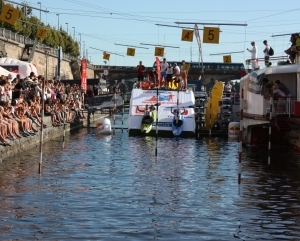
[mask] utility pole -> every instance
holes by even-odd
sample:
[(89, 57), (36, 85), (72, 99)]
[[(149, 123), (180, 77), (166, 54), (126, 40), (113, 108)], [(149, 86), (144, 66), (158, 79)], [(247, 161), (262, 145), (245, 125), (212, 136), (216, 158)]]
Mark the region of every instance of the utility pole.
[[(20, 3), (8, 0), (5, 0), (5, 2), (7, 2), (22, 6), (25, 8), (29, 7), (28, 6), (27, 2)], [(48, 13), (50, 11), (46, 10), (42, 10), (41, 7), (39, 8), (32, 7), (30, 6), (31, 9), (39, 10), (39, 11)], [(37, 3), (40, 4), (40, 2)]]
[(57, 30), (59, 31), (59, 14), (55, 14), (58, 16), (58, 26)]
[(36, 3), (40, 5), (40, 16), (39, 20), (41, 21), (41, 2)]
[(67, 35), (68, 33), (68, 23), (66, 23), (67, 27)]
[(73, 40), (75, 41), (75, 27), (72, 27), (74, 30)]
[(83, 58), (85, 58), (85, 41), (83, 41)]
[(79, 33), (80, 37), (80, 58), (82, 53), (81, 48), (81, 33)]

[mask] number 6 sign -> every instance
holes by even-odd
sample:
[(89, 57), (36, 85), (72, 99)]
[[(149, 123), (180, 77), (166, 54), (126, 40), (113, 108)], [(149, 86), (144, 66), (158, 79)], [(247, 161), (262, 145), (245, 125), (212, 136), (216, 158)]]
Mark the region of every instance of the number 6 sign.
[(220, 29), (218, 28), (208, 27), (204, 27), (203, 36), (203, 43), (212, 43), (219, 44), (219, 35)]
[(0, 18), (1, 21), (8, 23), (12, 25), (14, 25), (19, 15), (19, 10), (8, 5), (4, 5), (4, 6), (1, 13)]

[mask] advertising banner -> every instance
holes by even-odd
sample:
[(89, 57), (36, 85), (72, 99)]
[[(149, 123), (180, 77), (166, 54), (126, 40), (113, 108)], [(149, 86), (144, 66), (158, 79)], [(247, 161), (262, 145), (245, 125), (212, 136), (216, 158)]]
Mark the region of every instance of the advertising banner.
[[(177, 97), (178, 99), (178, 107), (183, 114), (184, 118), (184, 126), (183, 131), (190, 131), (194, 132), (195, 128), (194, 109), (188, 107), (194, 105), (195, 103), (194, 93), (191, 91), (182, 92), (163, 90), (159, 90), (157, 96), (157, 90), (151, 90), (133, 89), (131, 95), (130, 107), (129, 114), (129, 129), (140, 129), (143, 113), (137, 110), (137, 106), (141, 110), (143, 110), (147, 104), (149, 106), (153, 105), (155, 106), (158, 116), (158, 124), (159, 130), (172, 130), (172, 123), (173, 115), (171, 112), (171, 110), (177, 109)], [(159, 104), (158, 109), (156, 105), (157, 101)]]
[(84, 91), (84, 93), (86, 93), (87, 87), (87, 62), (85, 58), (84, 57), (81, 61), (81, 87)]

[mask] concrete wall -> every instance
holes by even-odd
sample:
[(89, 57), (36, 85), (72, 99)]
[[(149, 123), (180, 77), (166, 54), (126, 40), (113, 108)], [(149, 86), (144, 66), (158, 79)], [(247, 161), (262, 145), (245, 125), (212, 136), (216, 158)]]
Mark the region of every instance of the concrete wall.
[[(0, 37), (0, 45), (1, 47), (7, 55), (7, 57), (15, 58), (16, 59), (20, 59), (25, 45), (21, 43), (8, 39)], [(42, 50), (36, 49), (33, 59), (31, 63), (35, 65), (38, 70), (38, 74), (46, 76), (46, 61), (45, 52)], [(49, 54), (47, 68), (48, 68), (47, 75), (48, 79), (52, 79), (55, 75), (55, 73), (57, 66), (57, 56), (53, 54)], [(74, 79), (71, 69), (70, 65), (71, 61), (70, 59), (64, 59), (61, 63), (61, 74), (62, 79)], [(90, 66), (87, 71), (88, 78), (94, 78), (94, 69)]]
[[(18, 155), (23, 152), (27, 151), (33, 148), (38, 149), (39, 149), (40, 145), (40, 135), (39, 131), (36, 135), (28, 137), (23, 137), (19, 139), (9, 142), (13, 145), (11, 146), (4, 146), (0, 145), (0, 161), (7, 159), (8, 159), (13, 156)], [(45, 117), (44, 123), (48, 126), (45, 128), (43, 133), (44, 137), (44, 142), (54, 139), (58, 137), (63, 136), (63, 126), (56, 127), (52, 127), (50, 117)], [(81, 122), (66, 125), (66, 131), (67, 135), (69, 134), (70, 130), (83, 127), (88, 125), (88, 119), (84, 119), (80, 121)], [(101, 118), (102, 118), (108, 115), (107, 114), (95, 113), (94, 116), (91, 116), (91, 123), (96, 121)]]

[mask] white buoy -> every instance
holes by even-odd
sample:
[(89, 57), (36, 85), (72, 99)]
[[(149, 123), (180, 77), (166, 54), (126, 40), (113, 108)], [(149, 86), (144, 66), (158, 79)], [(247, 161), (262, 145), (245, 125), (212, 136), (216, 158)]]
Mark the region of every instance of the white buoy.
[(111, 123), (109, 119), (107, 118), (100, 118), (96, 124), (96, 126), (99, 134), (100, 133), (106, 135), (110, 135), (111, 133)]
[(240, 122), (230, 122), (228, 126), (228, 138), (234, 139), (238, 139), (240, 130)]

